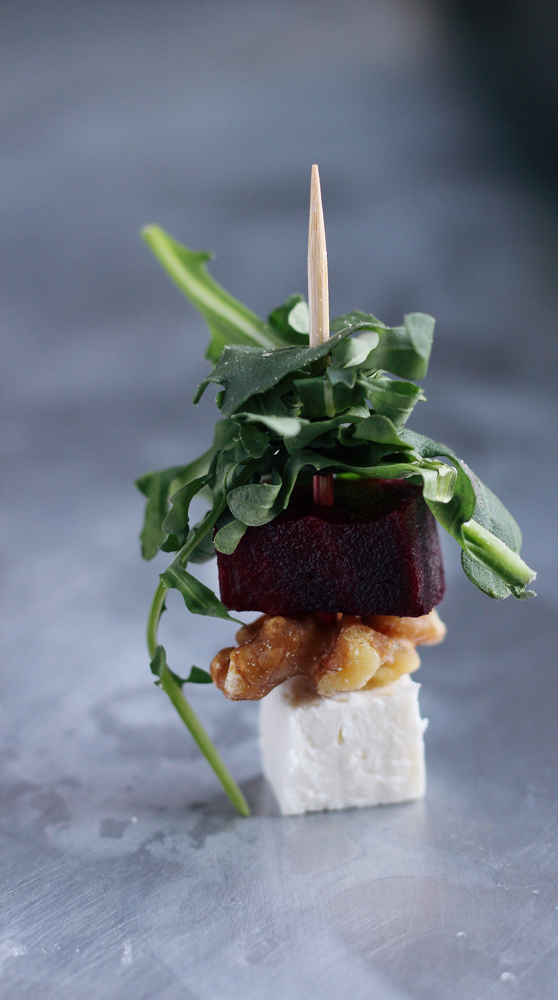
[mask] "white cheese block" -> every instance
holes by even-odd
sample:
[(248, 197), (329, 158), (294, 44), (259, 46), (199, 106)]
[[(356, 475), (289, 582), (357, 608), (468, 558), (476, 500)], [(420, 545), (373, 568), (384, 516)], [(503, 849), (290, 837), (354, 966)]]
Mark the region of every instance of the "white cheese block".
[(419, 685), (406, 674), (392, 684), (367, 691), (356, 691), (323, 698), (309, 692), (302, 678), (292, 678), (274, 689), (260, 704), (260, 740), (264, 774), (273, 789), (283, 815), (398, 802), (420, 798), (425, 794), (424, 733), (428, 722), (420, 717), (418, 701)]

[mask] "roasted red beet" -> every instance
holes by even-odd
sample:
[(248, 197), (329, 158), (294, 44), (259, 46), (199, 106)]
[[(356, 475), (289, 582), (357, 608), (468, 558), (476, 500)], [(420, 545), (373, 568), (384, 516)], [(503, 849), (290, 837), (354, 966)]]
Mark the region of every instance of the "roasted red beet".
[(288, 510), (267, 525), (248, 528), (233, 555), (217, 554), (221, 599), (229, 610), (263, 612), (269, 614), (291, 614), (305, 612), (340, 612), (358, 615), (378, 614), (416, 617), (427, 613), (443, 598), (444, 576), (436, 523), (423, 498), (421, 488), (400, 480), (336, 480), (334, 506), (314, 505), (311, 485), (296, 486)]

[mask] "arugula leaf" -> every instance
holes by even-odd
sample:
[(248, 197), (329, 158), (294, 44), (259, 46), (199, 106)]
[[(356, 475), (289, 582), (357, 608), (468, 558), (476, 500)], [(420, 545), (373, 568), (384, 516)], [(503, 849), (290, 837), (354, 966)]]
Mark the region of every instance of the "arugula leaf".
[(448, 447), (416, 433), (406, 430), (400, 435), (424, 458), (443, 456), (449, 458), (457, 468), (457, 479), (452, 500), (440, 505), (425, 494), (425, 498), (436, 519), (463, 547), (462, 566), (467, 576), (482, 591), (493, 598), (502, 599), (512, 594), (520, 598), (532, 596), (533, 592), (524, 590), (526, 585), (537, 576), (520, 558), (521, 534), (516, 522), (501, 502)]
[(535, 578), (536, 574), (507, 546), (493, 533), (484, 528), (473, 519), (463, 524), (462, 529), (464, 541), (462, 557), (462, 565), (469, 578), (483, 591), (493, 598), (501, 599), (512, 593), (520, 599), (534, 595), (534, 591), (526, 591), (525, 586)]
[(169, 553), (178, 551), (184, 543), (184, 535), (171, 534), (166, 537), (164, 542), (159, 547), (161, 552)]
[(170, 499), (172, 506), (163, 523), (163, 531), (167, 532), (169, 535), (185, 533), (188, 529), (189, 517), (189, 509), (191, 502), (194, 497), (207, 483), (207, 476), (192, 481), (173, 494)]
[(229, 615), (228, 610), (210, 589), (186, 571), (176, 558), (174, 561), (159, 578), (168, 589), (176, 589), (180, 592), (189, 611), (194, 614), (204, 615), (234, 621), (238, 621)]
[(329, 340), (315, 347), (283, 347), (272, 351), (236, 345), (227, 346), (215, 368), (200, 384), (192, 400), (196, 404), (211, 381), (225, 387), (220, 407), (223, 416), (229, 417), (252, 396), (263, 393), (279, 382), (287, 375), (329, 354), (341, 339), (349, 335), (350, 330), (338, 334)]
[(288, 315), (288, 321), (290, 329), (302, 335), (309, 336), (309, 311), (308, 304), (302, 298), (290, 311)]
[[(330, 432), (335, 432), (340, 426), (354, 421), (358, 423), (363, 420), (363, 410), (358, 408), (345, 411), (341, 414), (329, 419), (323, 420), (315, 420), (311, 422), (304, 422), (298, 434), (291, 438), (285, 438), (285, 447), (291, 454), (297, 451), (308, 447), (313, 441), (317, 448), (316, 439), (320, 438)], [(369, 412), (366, 409), (364, 416)]]
[(406, 368), (402, 377), (422, 379), (427, 374), (435, 327), (435, 319), (429, 315), (417, 312), (404, 315), (404, 329), (414, 349), (415, 357), (412, 362), (406, 360), (399, 366)]
[(423, 495), (425, 500), (445, 505), (449, 503), (453, 497), (457, 480), (457, 472), (455, 468), (444, 463), (431, 461), (427, 463), (423, 461), (420, 465), (419, 472), (423, 480)]
[(303, 449), (292, 455), (285, 464), (282, 475), (282, 485), (275, 502), (271, 510), (274, 517), (287, 507), (293, 490), (299, 475), (303, 469), (307, 468), (317, 472), (332, 472), (339, 471), (353, 473), (369, 478), (403, 478), (419, 474), (418, 466), (405, 462), (393, 462), (379, 463), (369, 466), (356, 464), (343, 461), (333, 455), (322, 455), (310, 449)]
[[(254, 458), (261, 458), (266, 451), (269, 444), (269, 436), (248, 422), (245, 424), (240, 424), (240, 435), (242, 443), (248, 455)], [(252, 415), (249, 415), (249, 420), (253, 419)]]
[(312, 421), (321, 420), (326, 417), (333, 419), (337, 414), (362, 405), (365, 400), (365, 389), (360, 383), (351, 387), (343, 382), (338, 382), (332, 385), (329, 379), (323, 375), (306, 378), (297, 378), (293, 380), (293, 386), (296, 396), (302, 404), (302, 412), (306, 418)]
[(163, 670), (167, 663), (165, 647), (159, 644), (156, 648), (151, 659), (150, 666), (151, 672), (160, 679)]
[(433, 338), (435, 321), (431, 316), (421, 313), (410, 313), (405, 316), (403, 327), (388, 328), (373, 316), (356, 310), (351, 313), (339, 317), (331, 323), (331, 330), (341, 330), (346, 324), (368, 323), (371, 329), (376, 330), (379, 336), (379, 343), (368, 357), (369, 370), (384, 370), (405, 379), (421, 379), (426, 377)]
[(425, 399), (421, 389), (412, 382), (402, 381), (397, 381), (378, 375), (371, 378), (361, 377), (357, 380), (376, 412), (389, 418), (397, 428), (401, 428), (405, 423), (417, 402)]
[(331, 357), (331, 367), (341, 369), (351, 368), (360, 365), (367, 360), (370, 354), (378, 345), (380, 338), (379, 332), (374, 331), (367, 331), (355, 337), (343, 340), (333, 351)]
[(255, 344), (270, 349), (285, 342), (256, 315), (230, 295), (207, 273), (206, 264), (214, 256), (210, 253), (193, 251), (177, 242), (159, 226), (151, 225), (142, 229), (142, 235), (147, 245), (175, 283), (204, 317), (208, 323), (212, 337), (207, 353), (210, 360), (217, 361), (226, 344)]
[(275, 517), (271, 512), (282, 485), (282, 480), (277, 470), (273, 468), (272, 482), (259, 484), (248, 485), (235, 488), (230, 491), (227, 498), (229, 508), (234, 517), (245, 525), (256, 526), (267, 523)]
[(406, 443), (399, 435), (395, 425), (386, 415), (374, 414), (360, 421), (354, 433), (355, 438), (391, 444), (405, 447), (409, 447)]
[(185, 679), (184, 683), (207, 684), (212, 684), (213, 682), (210, 673), (194, 665), (191, 669), (189, 676)]
[(381, 332), (379, 345), (369, 357), (368, 361), (372, 368), (386, 370), (402, 378), (423, 379), (427, 373), (435, 325), (434, 319), (426, 314), (412, 312), (404, 317), (403, 327), (387, 328)]
[[(286, 440), (297, 436), (301, 430), (308, 422), (298, 418), (283, 416), (278, 417), (261, 414), (254, 414), (246, 412), (234, 415), (250, 422), (258, 422), (262, 423), (277, 436), (284, 438)], [(270, 441), (266, 436), (266, 442)]]
[(236, 519), (233, 519), (224, 524), (217, 532), (214, 539), (214, 546), (217, 551), (224, 554), (232, 554), (247, 530), (248, 525)]
[(151, 560), (165, 541), (166, 533), (162, 526), (168, 512), (168, 498), (177, 489), (207, 472), (215, 452), (212, 448), (197, 459), (185, 466), (178, 466), (157, 472), (150, 472), (136, 480), (136, 486), (148, 499), (145, 511), (143, 528), (140, 536), (143, 559)]
[(498, 541), (514, 553), (519, 553), (521, 546), (521, 533), (518, 525), (500, 501), (478, 478), (467, 465), (463, 463), (475, 494), (475, 507), (472, 519), (461, 526), (465, 544), (461, 559), (463, 568), (467, 575), (477, 587), (494, 598), (501, 599), (512, 593), (517, 597), (533, 596), (533, 592), (524, 590), (526, 584), (535, 578), (533, 572), (526, 567), (523, 572), (514, 559), (510, 565), (509, 557)]
[(181, 689), (185, 683), (190, 683), (203, 684), (212, 683), (211, 675), (206, 671), (193, 665), (188, 678), (182, 678), (171, 670), (168, 666), (165, 647), (161, 645), (158, 645), (151, 660), (150, 667), (153, 674), (159, 678), (159, 683), (165, 668), (169, 671), (171, 675)]
[[(204, 535), (191, 551), (188, 556), (188, 563), (202, 564), (207, 562), (215, 557), (215, 548), (210, 533)], [(195, 528), (191, 530), (194, 532)]]
[(381, 321), (371, 314), (367, 314), (360, 310), (353, 310), (353, 311), (338, 317), (330, 322), (330, 330), (335, 333), (344, 329), (348, 326), (354, 326), (362, 324), (366, 324), (373, 329), (383, 330), (387, 329)]
[(284, 342), (299, 345), (309, 345), (309, 317), (308, 306), (302, 295), (294, 294), (281, 306), (275, 309), (268, 317), (268, 324), (281, 335)]

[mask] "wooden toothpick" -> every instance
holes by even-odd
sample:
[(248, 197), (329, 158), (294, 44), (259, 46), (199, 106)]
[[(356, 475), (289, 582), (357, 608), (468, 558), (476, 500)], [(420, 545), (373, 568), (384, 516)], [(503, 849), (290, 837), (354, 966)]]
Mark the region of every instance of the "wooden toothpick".
[[(329, 339), (329, 300), (327, 254), (322, 202), (318, 165), (312, 165), (308, 249), (308, 293), (309, 315), (309, 338), (310, 346), (317, 346)], [(313, 475), (313, 495), (315, 504), (332, 505), (334, 501), (333, 475)]]
[(308, 289), (310, 346), (316, 346), (329, 339), (329, 303), (327, 253), (320, 182), (318, 166), (312, 165), (308, 249)]

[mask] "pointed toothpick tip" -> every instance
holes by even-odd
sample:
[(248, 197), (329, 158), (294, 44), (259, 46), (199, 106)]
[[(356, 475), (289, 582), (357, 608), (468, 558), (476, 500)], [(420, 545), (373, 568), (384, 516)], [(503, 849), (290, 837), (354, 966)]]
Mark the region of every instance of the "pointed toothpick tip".
[(329, 304), (327, 254), (321, 190), (318, 165), (313, 163), (311, 175), (310, 210), (308, 248), (308, 298), (310, 322), (310, 346), (316, 346), (329, 338)]

